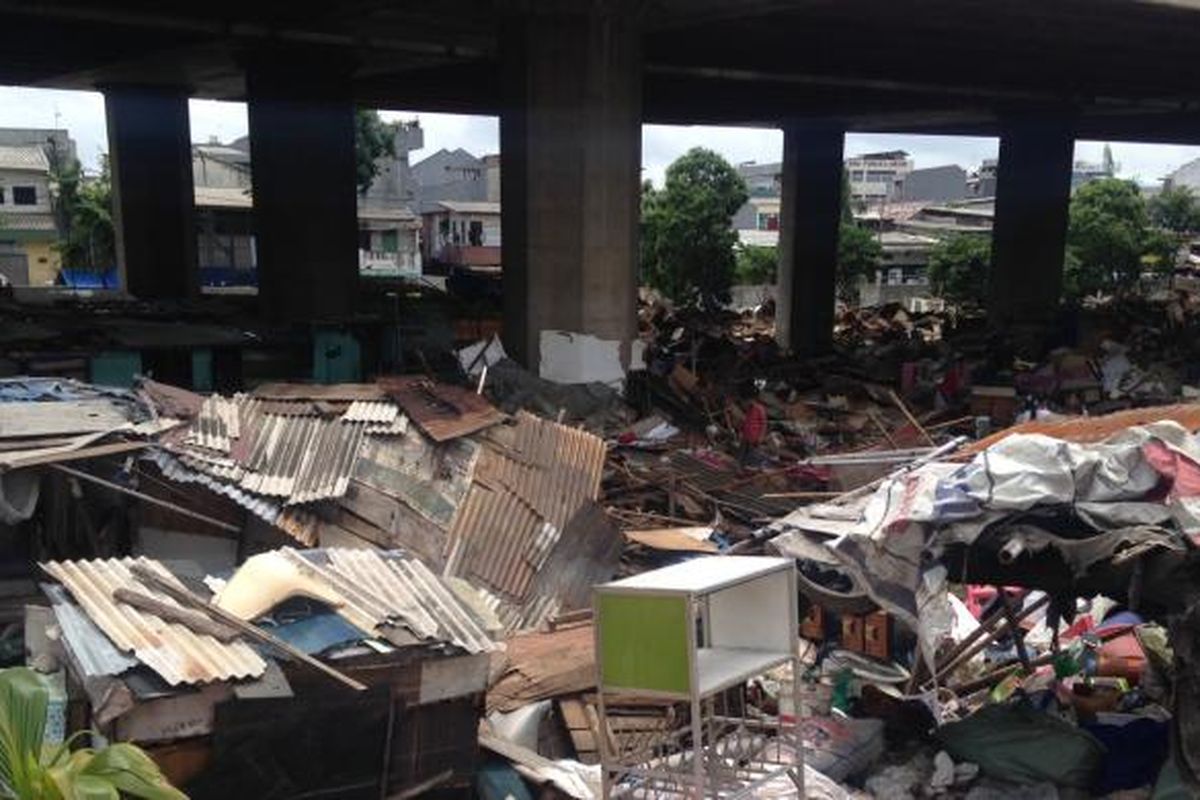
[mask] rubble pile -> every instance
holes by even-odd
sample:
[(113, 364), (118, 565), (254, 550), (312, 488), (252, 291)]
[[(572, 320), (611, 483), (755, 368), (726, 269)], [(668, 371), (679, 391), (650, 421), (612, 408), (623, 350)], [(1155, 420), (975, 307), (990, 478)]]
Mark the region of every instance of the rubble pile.
[[(62, 379), (0, 380), (0, 518), (38, 572), (10, 602), (26, 633), (21, 652), (59, 687), (65, 735), (89, 723), (111, 736), (141, 742), (195, 798), (229, 795), (232, 786), (332, 785), (369, 779), (393, 792), (474, 790), (481, 796), (678, 796), (655, 778), (603, 771), (614, 754), (682, 773), (701, 762), (722, 786), (751, 785), (756, 796), (810, 798), (1134, 796), (1200, 784), (1200, 655), (1194, 634), (1200, 616), (1200, 414), (1187, 365), (1193, 311), (1182, 304), (1157, 328), (1147, 316), (1165, 306), (1126, 304), (1097, 309), (1079, 344), (1024, 362), (951, 311), (912, 314), (897, 307), (839, 313), (836, 352), (818, 359), (793, 359), (774, 344), (770, 311), (704, 313), (648, 301), (641, 306), (644, 368), (614, 380), (600, 342), (603, 370), (568, 381), (536, 375), (509, 361), (495, 338), (458, 351), (459, 382), (405, 375), (344, 384), (265, 383), (241, 394), (198, 393), (146, 379), (123, 391)], [(707, 684), (711, 706), (687, 703), (687, 682), (648, 697), (602, 683), (607, 639), (678, 620), (668, 614), (594, 611), (593, 587), (693, 596), (694, 623), (617, 652), (653, 655), (647, 676), (667, 681), (673, 641), (710, 666), (729, 635), (728, 665), (760, 664), (762, 672)], [(715, 597), (732, 586), (713, 565), (794, 575), (793, 612), (768, 580), (754, 601), (697, 600), (689, 581)], [(268, 735), (255, 755), (235, 756), (262, 732), (263, 702), (310, 734), (298, 744)], [(767, 660), (750, 639), (793, 614), (795, 645)], [(346, 774), (324, 784), (309, 773), (332, 751), (331, 730), (344, 731)], [(350, 757), (350, 750), (379, 754), (387, 741), (385, 765)]]

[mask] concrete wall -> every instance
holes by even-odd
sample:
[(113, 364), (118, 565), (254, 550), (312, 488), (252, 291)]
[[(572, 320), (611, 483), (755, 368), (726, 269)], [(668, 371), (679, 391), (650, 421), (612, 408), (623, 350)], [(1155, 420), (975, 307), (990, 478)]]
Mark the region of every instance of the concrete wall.
[(913, 170), (904, 179), (900, 192), (900, 199), (907, 201), (944, 202), (965, 199), (967, 196), (966, 173), (964, 169), (956, 165), (940, 166)]
[[(52, 212), (49, 188), (49, 174), (23, 170), (0, 170), (0, 192), (3, 192), (3, 204), (0, 208), (0, 213), (15, 214), (48, 214)], [(12, 189), (16, 187), (34, 187), (36, 194), (36, 203), (32, 205), (14, 205)]]
[(193, 156), (192, 161), (194, 186), (214, 188), (236, 188), (249, 189), (251, 185), (251, 175), (248, 167), (232, 163), (207, 155), (201, 151), (193, 149)]
[[(489, 199), (488, 166), (483, 160), (460, 148), (453, 151), (442, 149), (412, 166), (411, 171), (416, 204), (421, 214), (432, 210), (438, 201), (484, 201)], [(495, 191), (498, 200), (499, 187), (498, 182)]]
[(33, 241), (24, 243), (24, 250), (28, 258), (29, 286), (50, 286), (54, 284), (61, 266), (61, 255), (58, 250), (55, 241)]

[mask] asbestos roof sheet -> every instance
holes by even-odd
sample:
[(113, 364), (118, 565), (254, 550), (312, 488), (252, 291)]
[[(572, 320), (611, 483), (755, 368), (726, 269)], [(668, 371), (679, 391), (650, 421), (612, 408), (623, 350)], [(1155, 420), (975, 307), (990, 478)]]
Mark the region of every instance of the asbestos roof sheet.
[(214, 394), (205, 399), (188, 433), (187, 441), (205, 449), (226, 453), (230, 452), (232, 440), (240, 438), (240, 403)]
[(466, 606), (419, 560), (397, 551), (385, 552), (368, 549), (335, 548), (300, 551), (287, 548), (281, 552), (308, 574), (327, 584), (346, 601), (337, 611), (351, 622), (366, 630), (375, 629), (386, 636), (386, 626), (401, 626), (422, 642), (450, 642), (471, 654), (495, 650), (496, 646)]
[(373, 401), (353, 401), (341, 417), (343, 422), (364, 422), (382, 425), (390, 425), (400, 414), (400, 408), (393, 403)]
[(485, 398), (466, 388), (454, 385), (435, 383), (423, 377), (389, 377), (380, 379), (380, 384), (391, 398), (397, 402), (416, 425), (431, 438), (439, 442), (474, 434), (503, 421), (504, 415), (489, 403)]
[(339, 497), (345, 494), (358, 457), (364, 431), (364, 424), (323, 418), (289, 417), (268, 414), (263, 416), (245, 464), (246, 474), (240, 479), (240, 486), (247, 491), (283, 499), (289, 505)]
[(154, 570), (167, 580), (178, 581), (160, 563), (146, 558), (86, 561), (51, 561), (40, 565), (45, 572), (62, 584), (92, 621), (98, 626), (121, 652), (130, 653), (157, 673), (171, 686), (258, 677), (266, 670), (266, 663), (253, 647), (241, 640), (225, 644), (210, 636), (198, 634), (183, 625), (165, 622), (159, 618), (114, 600), (115, 589), (124, 587), (151, 596), (164, 603), (179, 606), (174, 600), (143, 585), (129, 570), (135, 562)]

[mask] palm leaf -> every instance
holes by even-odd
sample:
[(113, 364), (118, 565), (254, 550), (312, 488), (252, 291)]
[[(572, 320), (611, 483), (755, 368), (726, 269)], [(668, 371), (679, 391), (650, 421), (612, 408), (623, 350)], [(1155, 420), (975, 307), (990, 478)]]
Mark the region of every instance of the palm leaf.
[(98, 777), (110, 783), (124, 794), (147, 800), (187, 800), (187, 796), (168, 783), (155, 762), (142, 749), (130, 744), (113, 744), (95, 754), (80, 774), (87, 777)]
[(14, 668), (0, 671), (0, 784), (8, 792), (22, 798), (34, 795), (40, 772), (39, 758), (42, 751), (46, 717), (49, 703), (49, 691), (41, 677), (28, 668)]

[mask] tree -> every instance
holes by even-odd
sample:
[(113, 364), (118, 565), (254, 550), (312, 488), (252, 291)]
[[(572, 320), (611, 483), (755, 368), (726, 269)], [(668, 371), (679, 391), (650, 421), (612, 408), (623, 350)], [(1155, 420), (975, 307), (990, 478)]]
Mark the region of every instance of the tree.
[(738, 245), (736, 249), (735, 258), (736, 262), (734, 282), (739, 285), (750, 285), (773, 284), (777, 281), (778, 254), (777, 248), (772, 246)]
[(1189, 234), (1200, 229), (1200, 208), (1197, 204), (1197, 200), (1191, 189), (1185, 186), (1171, 186), (1164, 188), (1150, 200), (1147, 206), (1150, 219), (1155, 225), (1178, 234)]
[(873, 232), (854, 223), (842, 221), (839, 228), (838, 255), (836, 278), (838, 296), (845, 301), (854, 301), (857, 297), (859, 283), (863, 278), (872, 279), (878, 267), (882, 252), (881, 246)]
[(853, 200), (849, 173), (843, 168), (841, 186), (841, 203), (836, 280), (838, 296), (847, 302), (857, 299), (858, 286), (862, 278), (873, 279), (882, 254), (882, 248), (873, 232), (860, 226), (853, 216), (857, 205)]
[(749, 199), (745, 183), (732, 166), (715, 152), (702, 148), (692, 148), (667, 168), (663, 189), (659, 190), (646, 182), (642, 189), (641, 261), (643, 281), (678, 302), (695, 300), (706, 306), (729, 301), (729, 290), (735, 270), (736, 233), (731, 226), (733, 214)]
[(1083, 185), (1076, 192), (1071, 202), (1067, 242), (1072, 254), (1067, 266), (1074, 272), (1067, 275), (1067, 286), (1076, 291), (1087, 294), (1099, 291), (1110, 291), (1135, 283), (1143, 270), (1143, 258), (1153, 244), (1146, 205), (1135, 182), (1116, 179), (1101, 179)]
[(17, 800), (115, 800), (122, 796), (159, 800), (187, 800), (186, 796), (168, 783), (153, 760), (137, 746), (125, 743), (113, 744), (101, 749), (82, 748), (72, 751), (70, 746), (75, 738), (93, 732), (81, 731), (56, 748), (46, 745), (43, 739), (50, 694), (43, 680), (29, 668), (20, 667), (0, 671), (0, 796)]
[(103, 271), (115, 267), (116, 257), (112, 209), (112, 194), (109, 159), (102, 154), (99, 174), (93, 177), (85, 176), (77, 159), (67, 163), (56, 157), (51, 159), (51, 175), (56, 187), (54, 210), (62, 236), (58, 245), (64, 267)]
[(987, 296), (991, 259), (991, 238), (986, 235), (964, 233), (951, 235), (941, 240), (931, 248), (928, 263), (928, 277), (935, 295), (958, 303), (982, 304)]
[(394, 141), (394, 126), (383, 121), (376, 110), (357, 108), (355, 123), (356, 178), (360, 194), (365, 195), (378, 173), (377, 159), (395, 154)]

